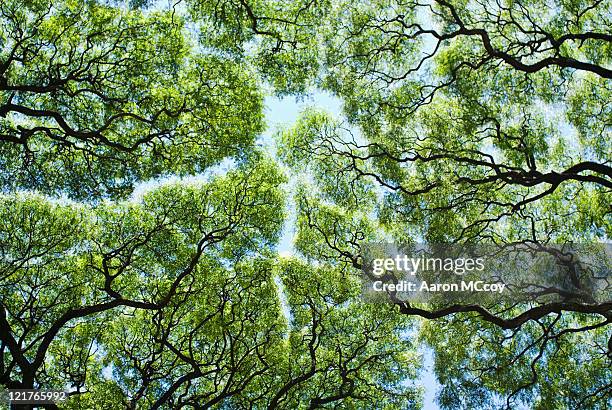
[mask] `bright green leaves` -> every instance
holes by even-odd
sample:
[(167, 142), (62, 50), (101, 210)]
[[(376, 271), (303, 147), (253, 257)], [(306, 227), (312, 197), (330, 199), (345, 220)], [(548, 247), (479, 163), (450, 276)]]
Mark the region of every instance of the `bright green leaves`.
[[(146, 194), (142, 202), (108, 203), (94, 207), (81, 207), (71, 203), (53, 203), (36, 195), (26, 194), (7, 195), (2, 200), (2, 284), (0, 289), (7, 322), (3, 324), (25, 343), (10, 352), (18, 368), (9, 369), (9, 376), (30, 372), (37, 374), (48, 349), (55, 351), (57, 366), (64, 367), (61, 355), (68, 355), (61, 342), (77, 336), (79, 329), (86, 330), (89, 322), (112, 328), (113, 315), (120, 313), (141, 315), (133, 308), (157, 312), (181, 305), (189, 312), (197, 312), (196, 304), (183, 300), (189, 295), (204, 297), (203, 289), (218, 290), (216, 283), (228, 268), (241, 269), (237, 263), (247, 257), (256, 259), (269, 254), (279, 234), (283, 219), (283, 196), (279, 186), (284, 179), (272, 163), (263, 159), (249, 161), (226, 175), (188, 185), (163, 186)], [(98, 359), (82, 351), (116, 334), (104, 331), (99, 334), (88, 333), (81, 342), (74, 342), (75, 355), (83, 356), (78, 373), (99, 372)], [(231, 283), (247, 288), (257, 275), (246, 269), (235, 273)], [(276, 295), (268, 272), (267, 289), (268, 298)], [(200, 300), (204, 309), (217, 298), (216, 294)], [(251, 303), (234, 300), (235, 308), (248, 309)], [(60, 374), (54, 371), (50, 380), (59, 380)], [(32, 363), (33, 371), (25, 361)]]
[[(436, 325), (429, 323), (424, 326), (421, 336), (434, 347), (436, 372), (443, 387), (440, 393), (440, 402), (444, 408), (460, 409), (477, 407), (494, 409), (506, 406), (514, 407), (523, 405), (536, 409), (563, 408), (585, 408), (601, 409), (606, 408), (606, 385), (612, 375), (605, 355), (601, 355), (601, 349), (606, 345), (610, 334), (597, 318), (584, 315), (556, 315), (538, 321), (525, 324), (520, 330), (502, 330), (493, 325), (482, 323), (476, 329), (464, 316), (440, 322)], [(585, 333), (578, 331), (592, 326), (596, 329)]]
[[(558, 13), (538, 11), (545, 6), (535, 1), (513, 12), (500, 3), (437, 2), (432, 9), (412, 3), (378, 2), (365, 5), (338, 4), (328, 23), (321, 28), (325, 42), (325, 68), (319, 83), (342, 99), (348, 126), (315, 113), (307, 113), (281, 140), (282, 159), (299, 173), (310, 175), (322, 197), (346, 209), (373, 209), (368, 204), (373, 194), (384, 203), (376, 208), (379, 219), (405, 237), (416, 236), (436, 241), (475, 240), (517, 240), (527, 237), (565, 239), (603, 237), (607, 221), (605, 212), (597, 217), (581, 205), (589, 198), (604, 201), (609, 185), (605, 131), (605, 83), (600, 72), (585, 75), (573, 61), (550, 61), (539, 66), (557, 47), (562, 56), (576, 39), (572, 34), (556, 44), (554, 36), (561, 36), (563, 18), (569, 21), (572, 7)], [(582, 11), (576, 21), (598, 17)], [(587, 56), (568, 51), (568, 58), (583, 59)], [(601, 41), (590, 37), (584, 43), (600, 46)]]
[(372, 190), (373, 185), (367, 181), (357, 177), (359, 173), (355, 169), (367, 174), (369, 170), (365, 165), (366, 152), (359, 145), (359, 137), (352, 134), (352, 130), (335, 121), (328, 115), (322, 112), (313, 110), (304, 112), (295, 125), (290, 129), (278, 134), (279, 152), (281, 160), (291, 167), (296, 176), (303, 175), (312, 176), (322, 196), (327, 199), (348, 207), (357, 208), (366, 213), (372, 206), (374, 198)]
[(378, 408), (418, 408), (419, 392), (407, 381), (416, 376), (419, 358), (410, 339), (404, 335), (405, 329), (410, 326), (410, 320), (391, 313), (391, 307), (367, 304), (360, 300), (358, 279), (326, 263), (316, 267), (295, 259), (280, 261), (278, 269), (283, 291), (286, 296), (286, 311), (290, 318), (286, 346), (286, 360), (278, 364), (286, 369), (280, 385), (284, 388), (295, 384), (280, 401), (283, 408), (301, 408), (318, 404), (322, 406), (333, 403), (333, 397), (342, 397), (344, 406), (357, 409)]
[(9, 266), (27, 266), (34, 264), (44, 263), (45, 258), (62, 258), (79, 244), (79, 237), (88, 229), (87, 212), (84, 208), (73, 206), (69, 207), (51, 203), (42, 198), (32, 194), (19, 194), (19, 195), (0, 197), (0, 206), (3, 211), (0, 224), (2, 235), (0, 243), (2, 251), (3, 268), (8, 269)]
[[(416, 376), (419, 358), (405, 331), (411, 324), (409, 317), (392, 314), (392, 307), (368, 305), (360, 300), (358, 279), (335, 263), (315, 268), (297, 259), (275, 261), (273, 250), (284, 220), (284, 195), (281, 188), (286, 181), (273, 162), (261, 155), (249, 158), (227, 173), (204, 180), (162, 185), (129, 202), (104, 202), (95, 206), (79, 206), (70, 201), (52, 201), (33, 194), (11, 194), (2, 198), (2, 276), (3, 326), (22, 341), (5, 353), (10, 378), (21, 382), (20, 374), (28, 374), (25, 382), (63, 389), (67, 384), (79, 393), (62, 405), (67, 408), (97, 407), (102, 403), (110, 407), (169, 408), (191, 405), (297, 408), (340, 404), (354, 408), (419, 408), (419, 393), (407, 380)], [(328, 230), (344, 217), (331, 209), (320, 216)], [(109, 392), (113, 394), (113, 402), (107, 402)]]
[(185, 275), (205, 275), (207, 269), (224, 263), (232, 263), (246, 255), (266, 254), (277, 240), (283, 220), (283, 196), (279, 189), (282, 178), (272, 164), (265, 161), (248, 165), (225, 176), (213, 178), (209, 183), (195, 183), (191, 186), (177, 185), (163, 186), (145, 195), (141, 205), (112, 206), (100, 216), (101, 238), (98, 245), (101, 253), (105, 255), (106, 266), (119, 270), (109, 275), (115, 275), (125, 268), (130, 273), (122, 276), (127, 282), (126, 287), (131, 288), (131, 281), (145, 275), (147, 288), (157, 296), (149, 298), (157, 301), (166, 297), (164, 290), (171, 291), (173, 286)]
[(69, 2), (43, 6), (25, 14), (13, 3), (3, 3), (3, 23), (12, 28), (3, 47), (6, 53), (0, 88), (4, 97), (1, 113), (2, 144), (0, 148), (1, 180), (6, 188), (27, 188), (49, 193), (61, 192), (73, 198), (127, 197), (136, 183), (161, 175), (200, 173), (225, 158), (239, 155), (251, 146), (255, 138), (262, 130), (262, 99), (253, 74), (247, 65), (197, 48), (184, 20), (169, 11), (147, 12), (114, 8), (94, 3)]
[[(356, 4), (336, 2), (326, 24), (321, 24), (323, 70), (319, 73), (318, 86), (340, 98), (347, 124), (315, 111), (307, 111), (279, 140), (281, 159), (301, 181), (294, 195), (297, 218), (296, 249), (309, 261), (333, 267), (350, 276), (360, 269), (360, 245), (367, 241), (503, 243), (522, 242), (551, 243), (606, 241), (610, 236), (610, 78), (610, 2), (588, 3), (577, 1), (550, 3), (538, 1), (460, 1), (426, 3), (383, 1)], [(482, 306), (454, 306), (459, 310), (479, 311), (481, 315), (455, 317), (432, 306), (399, 305), (405, 313), (447, 318), (426, 324), (421, 334), (436, 352), (436, 372), (443, 386), (439, 403), (446, 408), (511, 408), (521, 404), (535, 408), (604, 408), (608, 404), (610, 339), (608, 306), (571, 306), (562, 302), (548, 314), (539, 314), (540, 305), (499, 306), (483, 312)], [(506, 323), (507, 318), (528, 319)]]
[(612, 107), (610, 103), (612, 87), (609, 82), (592, 76), (585, 76), (574, 90), (569, 99), (569, 105), (567, 115), (569, 121), (578, 130), (578, 140), (581, 150), (585, 151), (584, 157), (589, 158), (606, 159), (612, 150), (610, 123), (612, 119)]
[(0, 298), (6, 311), (7, 320), (25, 345), (37, 345), (37, 337), (45, 332), (61, 313), (46, 308), (50, 305), (77, 305), (90, 294), (91, 288), (83, 274), (81, 254), (86, 247), (83, 237), (91, 225), (88, 221), (89, 211), (78, 207), (69, 207), (50, 203), (35, 195), (24, 194), (0, 198), (0, 239), (1, 258), (0, 271)]
[[(420, 397), (412, 384), (419, 360), (412, 321), (391, 305), (367, 305), (360, 298), (361, 245), (369, 241), (436, 242), (591, 241), (610, 238), (610, 3), (574, 1), (435, 1), (431, 4), (386, 0), (369, 2), (244, 0), (234, 1), (187, 0), (168, 7), (149, 1), (118, 2), (39, 0), (2, 2), (0, 11), (0, 149), (0, 301), (0, 384), (22, 387), (69, 387), (80, 392), (65, 405), (69, 408), (165, 408), (196, 407), (239, 408), (418, 408)], [(610, 335), (600, 314), (571, 313), (575, 306), (558, 305), (543, 315), (525, 305), (481, 315), (497, 325), (462, 316), (425, 324), (420, 335), (436, 352), (436, 373), (443, 385), (439, 403), (448, 408), (483, 408), (524, 403), (539, 409), (601, 407), (609, 374)], [(277, 94), (307, 93), (313, 85), (340, 97), (346, 122), (316, 110), (305, 111), (294, 126), (277, 136), (279, 158), (268, 159), (253, 147), (264, 128), (262, 82)], [(279, 259), (275, 248), (287, 219), (286, 189), (292, 190), (297, 258)], [(133, 195), (134, 187), (145, 181), (156, 185), (142, 196)], [(189, 176), (193, 182), (155, 183), (168, 176)], [(290, 170), (287, 179), (274, 162), (278, 159)], [(233, 168), (220, 176), (215, 167), (221, 163)], [(403, 304), (402, 313), (425, 313)], [(530, 320), (504, 321), (528, 313)]]
[(305, 111), (293, 128), (286, 130), (278, 135), (280, 157), (289, 168), (296, 182), (293, 198), (297, 215), (295, 245), (303, 255), (332, 263), (343, 262), (357, 267), (357, 260), (351, 256), (358, 252), (361, 243), (380, 238), (376, 223), (372, 218), (377, 199), (373, 184), (363, 176), (371, 171), (365, 160), (367, 154), (350, 131), (334, 121), (326, 114), (316, 111)]
[[(113, 369), (113, 384), (123, 391), (126, 404), (131, 401), (141, 408), (149, 408), (156, 404), (166, 408), (174, 408), (183, 400), (210, 404), (221, 403), (267, 377), (282, 339), (284, 325), (272, 275), (271, 260), (253, 258), (249, 261), (243, 261), (230, 268), (220, 266), (207, 268), (204, 272), (189, 279), (189, 287), (163, 312), (145, 311), (127, 312), (110, 322), (111, 330), (103, 335), (102, 342), (106, 352), (105, 363)], [(74, 399), (75, 406), (96, 398), (104, 392), (95, 392)], [(184, 378), (187, 382), (174, 387), (173, 383)], [(169, 397), (163, 398), (167, 391), (171, 392)], [(92, 384), (103, 383), (94, 379)]]
[(205, 47), (210, 47), (239, 58), (247, 56), (258, 68), (258, 72), (271, 84), (275, 87), (275, 93), (286, 94), (305, 91), (307, 86), (311, 85), (320, 67), (318, 39), (320, 24), (328, 12), (330, 6), (329, 1), (293, 1), (289, 2), (280, 0), (226, 1), (192, 0), (185, 3), (189, 17), (198, 28), (199, 40)]

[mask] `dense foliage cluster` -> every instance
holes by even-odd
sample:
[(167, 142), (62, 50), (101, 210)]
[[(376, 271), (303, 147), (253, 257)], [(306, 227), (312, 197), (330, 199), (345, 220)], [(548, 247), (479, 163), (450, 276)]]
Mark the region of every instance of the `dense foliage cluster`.
[[(434, 351), (434, 372), (442, 386), (437, 399), (442, 408), (607, 409), (612, 403), (612, 301), (435, 306), (405, 303), (369, 304), (360, 299), (361, 244), (380, 241), (446, 243), (536, 244), (608, 241), (612, 233), (612, 3), (608, 0), (433, 0), (429, 2), (394, 0), (351, 1), (337, 0), (181, 0), (177, 2), (78, 0), (10, 0), (0, 3), (0, 384), (6, 388), (69, 389), (68, 401), (43, 407), (72, 409), (283, 408), (420, 409), (423, 395), (417, 381), (423, 345)], [(304, 96), (323, 89), (343, 102), (340, 118), (315, 108), (305, 111), (294, 125), (277, 133), (275, 152), (266, 152), (257, 141), (266, 128), (263, 103), (267, 94)], [(294, 257), (281, 257), (276, 250), (284, 227), (294, 224)]]

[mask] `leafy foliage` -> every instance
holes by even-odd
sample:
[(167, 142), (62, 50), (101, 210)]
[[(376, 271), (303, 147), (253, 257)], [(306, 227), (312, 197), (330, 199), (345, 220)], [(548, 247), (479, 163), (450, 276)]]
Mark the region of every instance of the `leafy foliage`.
[[(435, 373), (442, 385), (437, 401), (444, 408), (609, 408), (612, 348), (611, 302), (440, 306), (398, 302), (381, 305), (366, 304), (360, 297), (361, 244), (368, 242), (559, 243), (607, 241), (611, 234), (610, 104), (612, 45), (611, 1), (437, 0), (426, 3), (398, 0), (348, 1), (185, 0), (170, 4), (148, 1), (11, 0), (0, 3), (0, 358), (0, 384), (9, 388), (69, 388), (72, 396), (58, 407), (103, 409), (124, 408), (420, 408), (421, 392), (416, 385), (423, 343), (435, 352)], [(270, 88), (274, 94), (303, 96), (318, 88), (341, 100), (343, 112), (339, 119), (316, 109), (306, 110), (293, 126), (277, 134), (277, 157), (269, 158), (255, 143), (265, 129), (263, 100)], [(295, 219), (294, 257), (281, 258), (276, 250), (283, 231)]]

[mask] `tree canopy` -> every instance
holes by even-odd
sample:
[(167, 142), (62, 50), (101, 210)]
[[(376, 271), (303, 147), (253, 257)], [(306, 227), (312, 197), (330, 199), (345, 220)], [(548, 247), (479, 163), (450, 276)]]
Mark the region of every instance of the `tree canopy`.
[[(418, 378), (424, 346), (434, 352), (434, 372), (441, 386), (437, 399), (441, 408), (605, 409), (612, 405), (612, 300), (435, 305), (392, 300), (385, 304), (370, 304), (361, 297), (362, 244), (371, 242), (527, 245), (607, 242), (612, 234), (612, 5), (611, 1), (441, 0), (430, 1), (186, 0), (171, 3), (147, 1), (8, 0), (0, 5), (0, 385), (12, 389), (68, 389), (69, 400), (42, 407), (75, 409), (286, 408), (408, 409), (423, 406)], [(271, 95), (302, 98), (321, 90), (342, 102), (342, 114), (335, 116), (314, 107), (276, 135), (274, 149), (261, 149), (266, 126), (264, 98)], [(280, 256), (277, 246), (287, 231), (295, 231), (292, 257)]]

